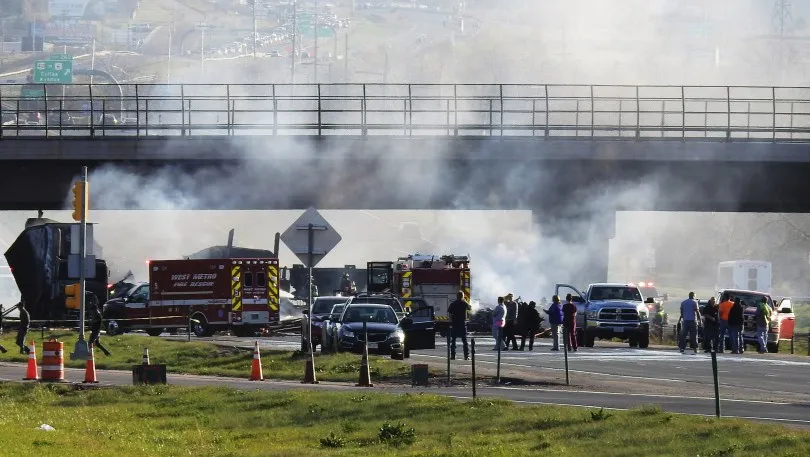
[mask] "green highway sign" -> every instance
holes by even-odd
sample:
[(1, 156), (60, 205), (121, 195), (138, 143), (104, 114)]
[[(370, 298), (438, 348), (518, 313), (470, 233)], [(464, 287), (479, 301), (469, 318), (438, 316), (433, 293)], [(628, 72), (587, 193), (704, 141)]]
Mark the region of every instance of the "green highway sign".
[(35, 61), (34, 66), (33, 79), (35, 84), (71, 84), (73, 79), (72, 60), (46, 60), (44, 61)]
[(45, 97), (45, 92), (43, 88), (26, 88), (24, 87), (21, 91), (22, 98), (27, 99), (41, 99)]
[(66, 60), (71, 61), (73, 60), (73, 56), (68, 54), (52, 54), (54, 55), (49, 56), (48, 60), (57, 61), (62, 60), (62, 61)]

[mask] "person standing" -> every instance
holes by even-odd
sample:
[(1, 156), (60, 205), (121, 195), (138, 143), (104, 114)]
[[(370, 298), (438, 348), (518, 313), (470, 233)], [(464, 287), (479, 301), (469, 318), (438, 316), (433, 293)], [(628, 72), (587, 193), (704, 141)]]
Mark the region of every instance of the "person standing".
[(506, 318), (504, 331), (505, 335), (504, 342), (508, 350), (509, 342), (512, 342), (512, 350), (518, 351), (518, 347), (516, 337), (518, 314), (518, 305), (513, 299), (513, 295), (510, 293), (506, 295), (504, 303), (506, 310)]
[(744, 311), (739, 296), (734, 301), (728, 315), (728, 326), (730, 337), (732, 354), (741, 354), (744, 349), (744, 345), (742, 336), (744, 321)]
[(93, 347), (101, 350), (106, 356), (110, 356), (111, 354), (103, 345), (100, 341), (100, 334), (103, 320), (101, 308), (95, 295), (91, 292), (86, 292), (86, 301), (88, 304), (88, 309), (90, 313), (90, 331), (91, 331), (88, 343), (93, 345)]
[(681, 303), (680, 307), (681, 331), (679, 337), (679, 349), (682, 354), (685, 351), (687, 335), (689, 335), (690, 346), (696, 355), (697, 351), (697, 324), (700, 318), (700, 312), (698, 303), (694, 298), (694, 292), (689, 292), (688, 298)]
[(718, 341), (717, 352), (723, 353), (725, 349), (725, 344), (726, 336), (730, 337), (729, 324), (729, 313), (734, 304), (727, 292), (723, 296), (719, 305), (719, 318)]
[(536, 308), (536, 304), (534, 301), (530, 301), (526, 308), (524, 313), (521, 318), (525, 329), (521, 339), (520, 351), (524, 351), (525, 344), (527, 337), (529, 341), (529, 351), (533, 350), (534, 339), (539, 330), (540, 318), (539, 314)]
[(719, 311), (718, 306), (714, 297), (709, 299), (703, 314), (703, 320), (704, 324), (703, 329), (703, 346), (704, 352), (709, 353), (712, 349), (717, 350), (718, 346), (719, 320)]
[(756, 326), (756, 332), (759, 348), (758, 352), (762, 354), (767, 352), (767, 337), (768, 327), (771, 320), (771, 311), (767, 301), (767, 297), (762, 297), (761, 301), (758, 305), (755, 316)]
[(469, 350), (467, 336), (467, 330), (466, 326), (467, 314), (471, 311), (471, 307), (465, 299), (463, 292), (459, 291), (457, 294), (457, 299), (448, 306), (448, 313), (451, 323), (451, 359), (455, 361), (456, 353), (456, 342), (457, 338), (461, 338), (463, 346), (464, 360), (469, 360)]
[(576, 326), (576, 321), (577, 309), (576, 304), (573, 303), (571, 294), (566, 294), (566, 303), (562, 306), (563, 318), (563, 323), (565, 334), (565, 342), (569, 351), (573, 351), (576, 352), (578, 348), (576, 334), (577, 331)]
[(25, 302), (22, 300), (18, 306), (19, 314), (19, 325), (16, 339), (16, 343), (20, 348), (20, 353), (27, 355), (30, 353), (29, 347), (25, 345), (25, 341), (30, 325), (30, 316), (25, 306)]
[(492, 314), (492, 334), (495, 341), (494, 351), (503, 350), (504, 346), (503, 339), (503, 328), (505, 324), (506, 309), (504, 305), (504, 297), (498, 297), (496, 306)]
[(552, 303), (548, 309), (543, 311), (549, 316), (549, 322), (553, 343), (551, 351), (559, 351), (559, 327), (563, 322), (562, 309), (560, 305), (560, 298), (555, 294), (552, 298)]

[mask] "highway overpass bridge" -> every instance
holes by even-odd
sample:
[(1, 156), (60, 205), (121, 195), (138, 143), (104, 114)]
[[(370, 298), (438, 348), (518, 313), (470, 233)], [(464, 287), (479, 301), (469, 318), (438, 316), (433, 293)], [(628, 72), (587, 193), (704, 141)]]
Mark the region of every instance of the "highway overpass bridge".
[[(543, 230), (562, 237), (577, 237), (565, 229), (585, 220), (605, 243), (595, 254), (591, 279), (606, 278), (607, 242), (614, 230), (613, 215), (619, 210), (810, 212), (810, 89), (761, 87), (686, 87), (503, 85), (335, 85), (166, 86), (125, 84), (123, 95), (97, 87), (73, 86), (37, 102), (19, 99), (15, 88), (2, 87), (7, 118), (24, 119), (31, 110), (53, 110), (41, 125), (8, 124), (0, 132), (0, 158), (4, 172), (0, 188), (0, 209), (64, 209), (71, 184), (82, 164), (91, 167), (91, 180), (102, 173), (139, 178), (140, 186), (167, 186), (197, 198), (185, 199), (190, 207), (214, 209), (284, 209), (314, 206), (326, 209), (531, 209)], [(148, 208), (151, 202), (135, 195), (104, 198), (116, 191), (108, 181), (102, 189), (95, 185), (90, 207), (99, 209)]]

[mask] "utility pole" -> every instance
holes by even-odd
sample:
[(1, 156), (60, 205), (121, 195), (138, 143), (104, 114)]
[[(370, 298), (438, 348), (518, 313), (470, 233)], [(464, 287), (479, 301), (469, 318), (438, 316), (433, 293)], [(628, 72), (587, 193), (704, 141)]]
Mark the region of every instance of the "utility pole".
[(348, 58), (349, 46), (349, 35), (347, 30), (345, 35), (345, 39), (344, 60), (344, 82), (348, 83), (350, 79), (349, 74)]
[(314, 57), (315, 61), (313, 66), (314, 70), (314, 78), (313, 83), (316, 84), (318, 83), (318, 63), (319, 59), (318, 48), (319, 17), (318, 6), (318, 0), (315, 0), (314, 5)]
[(171, 65), (173, 37), (175, 30), (177, 6), (177, 0), (174, 0), (171, 27), (169, 31), (168, 53), (167, 70), (167, 83), (171, 85)]
[(295, 74), (296, 52), (296, 46), (297, 24), (297, 0), (293, 0), (293, 21), (292, 40), (291, 63), (291, 83), (294, 84), (295, 82)]
[(253, 20), (253, 59), (255, 60), (257, 56), (256, 51), (258, 42), (257, 31), (256, 7), (259, 0), (253, 0), (253, 6), (252, 10)]

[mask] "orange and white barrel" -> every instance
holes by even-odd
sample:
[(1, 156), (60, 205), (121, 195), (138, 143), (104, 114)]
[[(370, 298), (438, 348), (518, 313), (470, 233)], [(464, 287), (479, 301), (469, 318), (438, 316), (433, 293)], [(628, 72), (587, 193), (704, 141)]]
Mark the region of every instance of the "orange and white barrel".
[(43, 342), (41, 369), (41, 381), (64, 381), (64, 360), (63, 343), (55, 340)]

